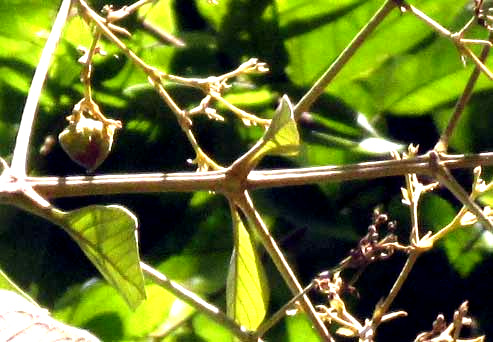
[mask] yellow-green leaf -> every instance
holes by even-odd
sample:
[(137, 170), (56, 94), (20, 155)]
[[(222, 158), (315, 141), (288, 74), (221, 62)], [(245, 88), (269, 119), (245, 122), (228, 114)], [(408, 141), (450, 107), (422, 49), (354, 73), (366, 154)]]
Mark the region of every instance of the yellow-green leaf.
[(130, 307), (134, 310), (145, 298), (144, 280), (140, 266), (138, 250), (137, 228), (138, 224), (136, 218), (130, 211), (123, 207), (115, 205), (104, 206), (100, 205), (93, 205), (68, 212), (63, 215), (64, 228), (79, 245), (86, 255), (111, 285), (116, 288), (125, 299)]
[(232, 210), (235, 243), (228, 274), (226, 294), (227, 300), (227, 312), (230, 317), (246, 328), (254, 331), (264, 319), (268, 303), (269, 291), (267, 286), (265, 272), (249, 234), (242, 222), (240, 217), (237, 211)]
[(294, 119), (292, 105), (288, 97), (284, 95), (281, 100), (279, 107), (278, 107), (269, 127), (263, 137), (264, 145), (261, 151), (262, 154), (278, 155), (286, 155), (291, 156), (299, 153), (300, 139), (295, 120)]

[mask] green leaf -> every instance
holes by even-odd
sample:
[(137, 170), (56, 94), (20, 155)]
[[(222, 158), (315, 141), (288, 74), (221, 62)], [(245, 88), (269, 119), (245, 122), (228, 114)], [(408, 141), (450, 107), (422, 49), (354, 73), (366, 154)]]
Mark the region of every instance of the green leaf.
[(171, 315), (176, 298), (170, 292), (155, 284), (146, 285), (147, 299), (134, 312), (130, 309), (120, 294), (112, 287), (103, 281), (91, 279), (80, 286), (73, 287), (66, 292), (63, 297), (56, 302), (53, 313), (56, 318), (68, 324), (85, 328), (99, 336), (102, 340), (115, 342), (119, 341), (144, 340), (164, 322), (173, 319)]
[(302, 314), (296, 314), (295, 316), (291, 316), (286, 318), (287, 332), (288, 337), (287, 341), (292, 342), (300, 341), (307, 342), (316, 342), (320, 340), (311, 325), (306, 315)]
[(480, 244), (481, 240), (475, 241), (478, 234), (481, 234), (481, 230), (470, 227), (464, 227), (447, 235), (444, 240), (444, 248), (451, 264), (461, 277), (465, 278), (484, 260), (486, 249)]
[(104, 206), (100, 205), (92, 205), (66, 213), (63, 215), (64, 227), (72, 237), (79, 245), (86, 255), (111, 285), (116, 288), (125, 299), (130, 307), (134, 309), (146, 298), (144, 286), (144, 281), (141, 269), (138, 251), (137, 228), (138, 224), (136, 218), (130, 211), (123, 207), (115, 205)]
[(256, 247), (251, 239), (249, 234), (242, 222), (238, 212), (232, 210), (233, 220), (234, 237), (235, 243), (228, 274), (226, 291), (227, 303), (227, 314), (237, 322), (248, 329), (255, 330), (265, 317), (268, 303), (269, 292), (267, 286), (265, 272), (256, 251)]
[[(451, 100), (462, 92), (469, 70), (463, 68), (457, 50), (452, 42), (441, 37), (434, 37), (431, 29), (407, 13), (402, 14), (397, 10), (393, 10), (368, 38), (353, 57), (328, 87), (327, 92), (343, 100), (357, 111), (363, 112), (371, 117), (385, 111), (395, 111), (406, 115), (420, 113)], [(284, 34), (286, 47), (291, 61), (286, 70), (292, 81), (301, 86), (310, 86), (329, 66), (383, 3), (375, 0), (334, 2), (329, 0), (325, 1), (332, 4), (313, 6), (310, 1), (299, 1), (294, 3), (278, 0), (281, 23), (281, 29)], [(445, 27), (460, 28), (466, 23), (470, 16), (465, 9), (466, 0), (452, 2), (444, 1), (422, 0), (414, 4), (422, 11)], [(484, 79), (479, 82), (480, 89), (491, 88), (493, 84)]]
[(192, 323), (194, 330), (195, 334), (202, 338), (197, 341), (204, 341), (229, 341), (232, 339), (232, 335), (230, 331), (221, 325), (212, 320), (208, 316), (201, 314), (197, 314), (193, 319)]
[(0, 268), (0, 289), (2, 289), (12, 291), (20, 295), (27, 300), (33, 304), (37, 306), (39, 305), (28, 295), (16, 284), (10, 279), (6, 273), (4, 273)]
[(152, 334), (154, 336), (158, 336), (167, 335), (178, 326), (184, 322), (190, 319), (193, 314), (197, 311), (192, 307), (179, 299), (176, 299), (171, 306), (168, 317), (161, 326), (156, 329)]
[[(448, 234), (443, 239), (439, 246), (445, 251), (451, 265), (461, 277), (467, 277), (483, 260), (489, 247), (486, 240), (488, 236), (484, 236), (473, 244), (471, 244), (479, 235), (481, 231), (473, 226), (466, 226)], [(432, 229), (433, 231), (437, 231), (445, 226), (454, 218), (456, 211), (448, 201), (434, 194), (425, 196), (420, 207), (420, 212), (425, 226)]]
[(292, 156), (297, 154), (299, 151), (300, 139), (295, 120), (294, 119), (292, 105), (288, 97), (284, 95), (281, 100), (279, 107), (278, 107), (269, 127), (263, 137), (264, 145), (260, 152), (263, 154)]

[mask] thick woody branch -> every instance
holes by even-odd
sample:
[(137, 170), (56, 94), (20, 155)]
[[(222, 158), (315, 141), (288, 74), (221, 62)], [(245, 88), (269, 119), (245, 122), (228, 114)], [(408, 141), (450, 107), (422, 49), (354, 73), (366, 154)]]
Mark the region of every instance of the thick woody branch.
[[(227, 179), (225, 171), (212, 171), (199, 173), (193, 172), (171, 173), (127, 174), (113, 175), (58, 177), (28, 177), (27, 181), (38, 193), (47, 198), (68, 197), (109, 194), (174, 192), (212, 191), (221, 192), (228, 189)], [(433, 175), (430, 165), (430, 159), (428, 153), (412, 159), (377, 161), (338, 166), (329, 166), (289, 169), (251, 171), (244, 186), (249, 190), (264, 188), (301, 185), (330, 182), (380, 178), (394, 176), (400, 176), (410, 173), (415, 173), (419, 175)], [(493, 152), (465, 155), (444, 155), (440, 157), (441, 163), (449, 169), (468, 168), (473, 168), (479, 165), (485, 166), (493, 165)], [(0, 187), (0, 198), (7, 196)]]

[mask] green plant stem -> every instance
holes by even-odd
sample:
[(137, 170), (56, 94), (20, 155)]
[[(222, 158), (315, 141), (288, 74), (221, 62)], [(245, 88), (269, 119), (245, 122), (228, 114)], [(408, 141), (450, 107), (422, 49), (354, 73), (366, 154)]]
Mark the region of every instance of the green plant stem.
[[(235, 205), (239, 207), (249, 222), (250, 222), (257, 232), (264, 247), (276, 266), (281, 275), (291, 291), (293, 295), (297, 296), (303, 289), (280, 249), (275, 240), (270, 234), (267, 227), (259, 214), (255, 209), (247, 191), (242, 194), (231, 197)], [(332, 337), (316, 312), (307, 295), (303, 295), (300, 299), (301, 306), (314, 326), (323, 341), (334, 341)]]
[(407, 279), (421, 252), (422, 251), (416, 250), (412, 251), (407, 260), (397, 279), (386, 298), (384, 300), (380, 305), (378, 305), (372, 320), (374, 329), (382, 322), (382, 318), (389, 309), (392, 303), (401, 289), (403, 285)]
[[(47, 177), (28, 177), (25, 181), (44, 197), (48, 198), (71, 197), (106, 194), (177, 192), (209, 191), (222, 192), (227, 190), (225, 185), (227, 181), (226, 170), (222, 171), (165, 173), (129, 174), (113, 174), (93, 176)], [(404, 175), (408, 173), (414, 173), (420, 175), (432, 175), (428, 153), (411, 159), (376, 161), (337, 166), (330, 166), (288, 169), (251, 171), (244, 184), (245, 188), (249, 190), (277, 187), (305, 185), (310, 184), (379, 178)], [(461, 155), (441, 155), (441, 165), (449, 169), (470, 168), (480, 165), (493, 165), (493, 152), (479, 154)], [(3, 191), (0, 183), (0, 199), (9, 197), (9, 191)]]
[(297, 120), (302, 113), (308, 111), (311, 106), (315, 101), (324, 91), (328, 85), (356, 52), (366, 39), (391, 11), (396, 6), (394, 0), (386, 0), (382, 7), (378, 9), (374, 15), (362, 29), (358, 33), (349, 44), (325, 72), (295, 106), (294, 109), (294, 116)]
[(248, 331), (234, 322), (233, 320), (228, 317), (220, 310), (214, 306), (203, 300), (199, 296), (167, 278), (166, 276), (155, 269), (142, 262), (140, 264), (142, 269), (146, 276), (154, 282), (172, 293), (177, 297), (185, 302), (214, 321), (228, 329), (231, 332), (243, 342), (254, 341), (258, 340), (254, 333)]
[[(476, 65), (469, 79), (461, 96), (457, 102), (455, 106), (454, 111), (449, 121), (447, 126), (441, 135), (439, 140), (434, 148), (438, 152), (444, 153), (448, 150), (449, 140), (466, 106), (470, 99), (475, 85), (478, 79), (481, 72), (480, 67)], [(486, 44), (483, 48), (479, 59), (484, 63), (490, 51), (490, 46)], [(488, 40), (493, 43), (493, 33), (490, 32)]]
[(28, 151), (32, 129), (36, 115), (39, 100), (41, 93), (49, 68), (51, 59), (60, 39), (61, 35), (71, 7), (71, 0), (64, 0), (61, 4), (56, 18), (52, 28), (33, 77), (22, 115), (12, 159), (12, 172), (19, 176), (25, 176), (26, 172)]
[(302, 292), (299, 293), (290, 300), (266, 320), (258, 327), (257, 332), (258, 336), (261, 337), (269, 330), (278, 322), (287, 315), (286, 312), (291, 309), (296, 309), (296, 302), (309, 291), (315, 286), (315, 282), (312, 282), (304, 288)]

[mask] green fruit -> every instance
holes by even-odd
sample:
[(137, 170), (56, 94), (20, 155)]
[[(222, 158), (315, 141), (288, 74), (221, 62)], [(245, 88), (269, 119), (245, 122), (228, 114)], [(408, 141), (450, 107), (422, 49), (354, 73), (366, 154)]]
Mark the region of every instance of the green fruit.
[(100, 121), (84, 117), (80, 113), (75, 120), (75, 116), (69, 117), (70, 124), (58, 136), (59, 141), (63, 149), (73, 161), (82, 166), (88, 171), (92, 172), (106, 159), (112, 147), (113, 138), (115, 126), (111, 125), (105, 125)]

